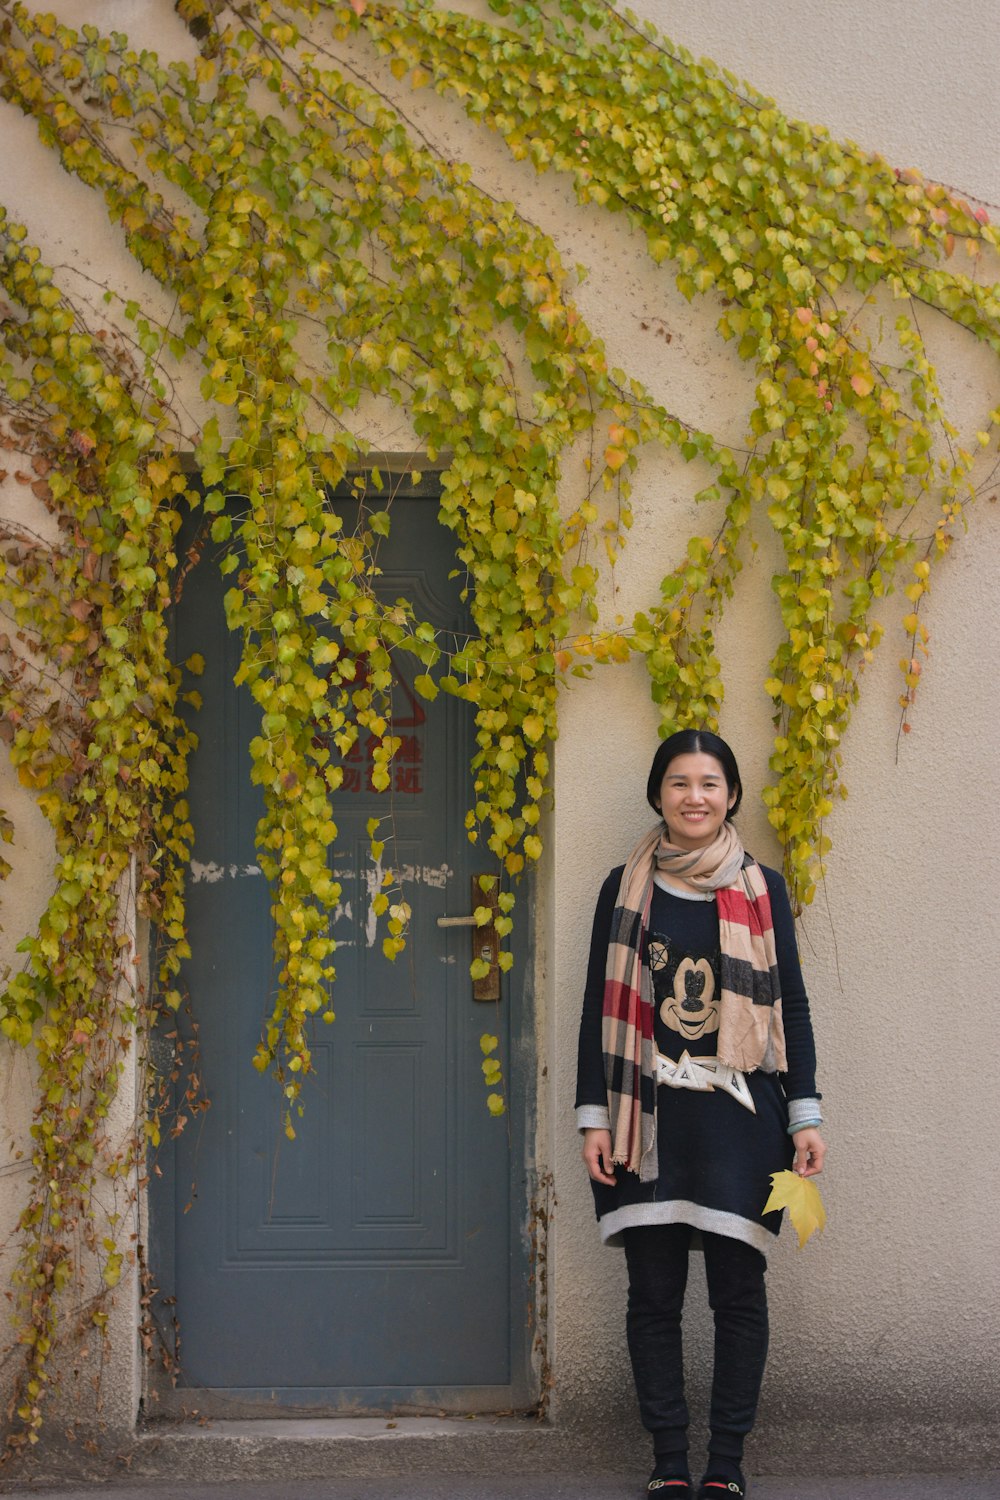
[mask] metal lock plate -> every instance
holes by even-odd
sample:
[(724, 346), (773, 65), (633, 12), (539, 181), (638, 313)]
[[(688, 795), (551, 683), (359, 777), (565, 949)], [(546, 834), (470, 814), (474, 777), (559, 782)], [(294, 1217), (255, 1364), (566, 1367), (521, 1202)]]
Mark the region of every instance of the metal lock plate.
[(492, 913), (490, 921), (482, 926), (477, 926), (474, 915), (438, 917), (437, 925), (441, 927), (469, 926), (472, 930), (472, 957), (484, 960), (489, 966), (488, 972), (482, 977), (472, 981), (473, 1000), (493, 1002), (500, 1000), (500, 973), (499, 962), (500, 940), (495, 924), (499, 911), (498, 899), (499, 891), (497, 882), (488, 893), (481, 889), (478, 877), (473, 876), (471, 883), (471, 903), (474, 910), (479, 907), (488, 907)]

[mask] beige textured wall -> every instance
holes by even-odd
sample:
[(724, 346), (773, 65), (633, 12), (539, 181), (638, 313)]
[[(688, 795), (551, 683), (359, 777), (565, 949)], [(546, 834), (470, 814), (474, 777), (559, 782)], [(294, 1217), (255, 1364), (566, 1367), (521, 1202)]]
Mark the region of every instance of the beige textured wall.
[[(1000, 612), (996, 582), (1000, 517), (994, 499), (984, 499), (936, 579), (926, 614), (932, 648), (910, 734), (896, 751), (901, 633), (890, 626), (843, 747), (849, 799), (833, 813), (827, 883), (801, 923), (803, 960), (813, 1004), (830, 1153), (822, 1185), (830, 1226), (800, 1254), (786, 1230), (771, 1261), (772, 1349), (754, 1456), (770, 1469), (793, 1469), (811, 1454), (830, 1470), (996, 1456), (1000, 1351), (1000, 1178), (991, 1157), (1000, 1111), (988, 1078), (1000, 1059), (1000, 1018), (994, 999), (999, 944), (992, 895), (1000, 868), (1000, 693), (991, 661)], [(995, 142), (1000, 106), (995, 61), (998, 21), (990, 5), (820, 5), (813, 0), (679, 0), (635, 6), (697, 56), (709, 55), (775, 97), (781, 106), (996, 204), (1000, 198)], [(568, 692), (557, 753), (551, 1043), (561, 1120), (557, 1133), (556, 1345), (561, 1409), (628, 1433), (622, 1451), (638, 1438), (622, 1334), (624, 1284), (620, 1253), (599, 1248), (574, 1132), (566, 1120), (573, 1089), (576, 1014), (593, 903), (601, 878), (650, 822), (643, 795), (656, 730), (638, 667), (602, 674)], [(622, 362), (643, 375), (667, 404), (695, 420), (710, 412), (714, 431), (740, 431), (746, 380), (705, 325), (703, 308), (688, 309), (663, 279), (631, 266), (618, 280), (607, 330), (591, 294), (586, 310)], [(767, 539), (743, 574), (722, 635), (726, 701), (722, 729), (736, 749), (749, 793), (739, 820), (745, 841), (767, 863), (778, 859), (757, 795), (765, 777), (771, 721), (761, 685), (776, 636)], [(689, 474), (667, 465), (643, 483), (632, 544), (618, 571), (615, 608), (627, 615), (651, 596), (660, 563), (674, 555), (691, 517)], [(934, 329), (964, 430), (971, 432), (996, 400), (998, 375), (994, 362)], [(688, 1323), (694, 1389), (704, 1396), (710, 1331), (700, 1307)], [(653, 313), (675, 334), (669, 348), (640, 331)], [(706, 1401), (694, 1404), (695, 1442), (705, 1433)]]
[[(989, 1153), (1000, 1122), (992, 1077), (1000, 1056), (1000, 1030), (992, 994), (997, 966), (995, 909), (1000, 781), (995, 741), (1000, 715), (996, 677), (998, 509), (984, 500), (934, 585), (927, 612), (933, 647), (911, 733), (896, 756), (897, 636), (890, 630), (844, 747), (850, 800), (835, 811), (828, 884), (803, 924), (804, 959), (813, 997), (832, 1152), (823, 1185), (832, 1221), (824, 1238), (799, 1255), (786, 1235), (773, 1258), (771, 1292), (776, 1333), (757, 1453), (773, 1466), (792, 1466), (812, 1450), (827, 1465), (857, 1460), (945, 1457), (956, 1422), (967, 1457), (987, 1454), (998, 1410), (1000, 1185)], [(603, 875), (649, 823), (642, 790), (655, 742), (655, 719), (640, 666), (605, 669), (567, 691), (556, 759), (557, 798), (542, 881), (539, 979), (540, 1169), (554, 1169), (558, 1196), (551, 1275), (555, 1413), (604, 1457), (635, 1455), (637, 1431), (624, 1355), (622, 1258), (599, 1246), (570, 1115), (578, 1008), (593, 900)], [(709, 53), (798, 113), (997, 203), (994, 0), (952, 0), (944, 22), (937, 5), (805, 0), (679, 0), (668, 6), (648, 0), (641, 8), (696, 54)], [(715, 334), (710, 304), (687, 305), (619, 221), (577, 208), (565, 184), (512, 163), (453, 106), (426, 91), (407, 100), (407, 111), (449, 155), (469, 158), (485, 187), (512, 199), (556, 238), (568, 261), (590, 266), (580, 305), (615, 362), (642, 377), (677, 414), (740, 440), (753, 381)], [(23, 218), (48, 258), (134, 285), (138, 280), (93, 196), (58, 173), (25, 120), (0, 104), (0, 199)], [(722, 634), (727, 700), (723, 729), (737, 748), (749, 792), (741, 824), (748, 845), (772, 863), (777, 854), (756, 795), (765, 776), (770, 722), (761, 686), (777, 634), (768, 539), (746, 567)], [(689, 498), (701, 484), (696, 469), (650, 452), (636, 482), (636, 526), (603, 606), (626, 615), (649, 602), (689, 532), (708, 530), (709, 519)], [(37, 814), (0, 765), (0, 805), (15, 807), (22, 835), (15, 879), (3, 893), (5, 938), (13, 942), (39, 911), (50, 847)], [(189, 53), (189, 41), (167, 0), (62, 0), (61, 16), (113, 26), (173, 56)], [(974, 429), (1000, 397), (999, 367), (943, 331), (941, 344), (965, 425)], [(118, 1332), (113, 1409), (128, 1421), (138, 1371), (126, 1318)], [(23, 1140), (26, 1104), (24, 1071), (5, 1059), (4, 1130)], [(0, 1228), (16, 1214), (18, 1182), (3, 1136), (0, 1164)], [(398, 418), (372, 410), (371, 435), (389, 449), (407, 446)], [(694, 1386), (703, 1388), (708, 1330), (701, 1314), (691, 1316)], [(370, 63), (388, 93), (400, 89), (383, 66)]]

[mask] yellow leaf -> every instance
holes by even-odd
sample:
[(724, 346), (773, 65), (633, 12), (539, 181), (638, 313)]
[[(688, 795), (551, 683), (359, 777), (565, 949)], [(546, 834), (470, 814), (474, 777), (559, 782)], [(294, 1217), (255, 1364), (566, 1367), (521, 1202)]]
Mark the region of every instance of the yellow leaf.
[(826, 1223), (826, 1214), (818, 1188), (812, 1180), (804, 1178), (794, 1172), (787, 1170), (771, 1174), (772, 1190), (763, 1211), (764, 1215), (773, 1210), (788, 1209), (790, 1221), (798, 1236), (799, 1248), (803, 1247), (815, 1230), (822, 1230)]
[(870, 374), (866, 372), (861, 372), (852, 376), (850, 383), (856, 394), (862, 399), (868, 396), (871, 392), (873, 388), (874, 382)]

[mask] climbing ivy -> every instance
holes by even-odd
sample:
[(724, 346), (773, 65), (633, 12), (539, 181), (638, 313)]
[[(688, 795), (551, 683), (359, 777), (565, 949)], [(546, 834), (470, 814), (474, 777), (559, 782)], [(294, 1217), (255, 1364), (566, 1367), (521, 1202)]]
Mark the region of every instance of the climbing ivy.
[[(766, 684), (777, 728), (766, 800), (797, 903), (809, 901), (828, 841), (823, 826), (840, 785), (840, 744), (880, 632), (880, 603), (898, 582), (907, 590), (904, 715), (928, 644), (920, 604), (973, 491), (973, 459), (947, 417), (921, 323), (940, 314), (997, 350), (1000, 303), (982, 268), (998, 241), (985, 216), (949, 192), (785, 117), (771, 103), (596, 0), (495, 6), (489, 22), (421, 3), (178, 0), (177, 10), (200, 46), (193, 67), (134, 50), (125, 35), (68, 27), (11, 0), (0, 0), (0, 93), (27, 114), (68, 173), (97, 192), (157, 295), (140, 304), (109, 283), (107, 320), (68, 296), (19, 225), (0, 218), (2, 444), (14, 457), (13, 477), (51, 512), (52, 535), (12, 522), (2, 534), (3, 700), (12, 759), (54, 829), (55, 893), (2, 1000), (4, 1033), (38, 1052), (39, 1082), (19, 1284), (26, 1360), (15, 1443), (35, 1438), (48, 1385), (58, 1297), (80, 1273), (75, 1234), (100, 1252), (108, 1285), (121, 1271), (120, 1239), (94, 1208), (99, 1182), (139, 1167), (139, 1136), (116, 1148), (104, 1124), (131, 1038), (149, 1011), (120, 904), (132, 898), (158, 929), (159, 996), (176, 1008), (185, 946), (182, 878), (192, 839), (184, 797), (201, 658), (169, 662), (165, 618), (199, 547), (210, 547), (228, 580), (226, 618), (243, 643), (238, 677), (260, 708), (251, 769), (265, 796), (256, 845), (272, 894), (278, 985), (255, 1063), (276, 1073), (292, 1124), (316, 1018), (333, 1019), (336, 796), (359, 731), (374, 743), (373, 785), (385, 789), (396, 747), (389, 702), (394, 654), (415, 657), (417, 692), (462, 697), (475, 717), (474, 796), (466, 826), (496, 857), (500, 933), (510, 933), (516, 877), (537, 857), (562, 675), (640, 654), (666, 731), (684, 724), (716, 724), (723, 691), (714, 633), (756, 526), (777, 532), (786, 562), (774, 581), (784, 629)], [(607, 359), (573, 302), (574, 279), (545, 235), (431, 148), (397, 105), (363, 83), (376, 48), (400, 81), (453, 94), (519, 158), (570, 176), (581, 202), (626, 215), (686, 298), (713, 298), (720, 333), (755, 370), (756, 396), (740, 451), (667, 411)], [(386, 602), (377, 591), (379, 541), (392, 527), (392, 491), (364, 443), (373, 401), (405, 413), (416, 449), (441, 472), (440, 522), (450, 531), (474, 626), (467, 641), (443, 640), (406, 600)], [(626, 544), (631, 476), (647, 443), (669, 446), (712, 478), (698, 493), (709, 520), (665, 576), (659, 598), (623, 627), (603, 627), (595, 602), (599, 563)], [(405, 944), (410, 906), (391, 869), (375, 903), (390, 958)], [(329, 499), (333, 487), (364, 470), (357, 525), (348, 528)], [(191, 509), (202, 519), (194, 557), (176, 556), (179, 521)], [(566, 460), (584, 449), (587, 481), (566, 503)], [(200, 371), (200, 416), (174, 396)], [(502, 1074), (485, 1037), (484, 1079), (495, 1088)], [(177, 455), (194, 450), (201, 482), (191, 486)]]
[(17, 1406), (21, 1439), (37, 1435), (61, 1295), (74, 1291), (82, 1302), (84, 1326), (103, 1331), (107, 1310), (85, 1287), (80, 1250), (85, 1246), (106, 1287), (114, 1286), (135, 1246), (119, 1237), (141, 1163), (143, 1133), (111, 1128), (109, 1117), (142, 1009), (139, 964), (131, 936), (136, 911), (154, 919), (162, 935), (158, 979), (165, 1003), (177, 1003), (176, 975), (187, 950), (181, 886), (192, 834), (183, 797), (191, 736), (178, 715), (179, 675), (166, 655), (169, 569), (183, 477), (173, 457), (154, 457), (163, 413), (146, 396), (124, 341), (90, 331), (27, 239), (0, 209), (0, 277), (9, 302), (0, 302), (5, 357), (0, 363), (0, 448), (17, 466), (13, 475), (54, 520), (49, 531), (8, 520), (0, 532), (0, 600), (15, 640), (0, 640), (6, 659), (0, 683), (4, 735), (22, 783), (33, 790), (55, 836), (54, 887), (36, 933), (18, 945), (25, 962), (2, 994), (2, 1033), (23, 1047), (34, 1041), (37, 1101), (32, 1129), (32, 1186), (20, 1222), (23, 1250), (12, 1280), (21, 1302), (25, 1371)]
[[(977, 280), (984, 251), (996, 251), (999, 238), (985, 215), (946, 190), (784, 115), (770, 101), (599, 0), (568, 0), (553, 6), (492, 1), (491, 9), (517, 24), (505, 29), (414, 0), (387, 5), (355, 0), (352, 7), (397, 74), (457, 95), (469, 114), (503, 136), (515, 158), (570, 174), (579, 200), (623, 213), (643, 232), (651, 259), (668, 265), (684, 297), (712, 296), (722, 336), (754, 367), (757, 383), (746, 453), (713, 452), (693, 434), (682, 444), (684, 456), (714, 462), (717, 478), (699, 497), (723, 509), (715, 535), (690, 539), (684, 559), (666, 576), (657, 607), (636, 617), (630, 645), (645, 656), (665, 734), (686, 724), (715, 724), (723, 689), (713, 630), (742, 561), (741, 543), (762, 511), (782, 542), (787, 567), (773, 579), (785, 630), (765, 686), (774, 703), (777, 732), (770, 762), (775, 778), (763, 796), (784, 849), (786, 872), (796, 905), (810, 901), (829, 841), (822, 827), (840, 785), (841, 741), (857, 696), (859, 675), (880, 640), (879, 605), (908, 566), (904, 714), (916, 686), (929, 634), (918, 616), (934, 559), (947, 551), (973, 487), (974, 456), (947, 417), (921, 325), (925, 309), (941, 314), (1000, 351), (1000, 300), (996, 283)], [(873, 341), (874, 310), (895, 334)], [(992, 446), (995, 411), (973, 445)], [(937, 521), (912, 512), (925, 496), (937, 509)]]

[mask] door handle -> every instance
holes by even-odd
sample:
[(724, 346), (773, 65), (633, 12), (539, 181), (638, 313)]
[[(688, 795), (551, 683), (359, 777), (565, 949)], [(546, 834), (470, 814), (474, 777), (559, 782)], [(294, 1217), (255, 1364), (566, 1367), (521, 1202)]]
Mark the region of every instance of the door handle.
[(474, 1001), (496, 1001), (500, 1000), (499, 937), (495, 924), (499, 909), (496, 885), (488, 892), (483, 892), (479, 885), (478, 877), (472, 876), (471, 898), (473, 906), (486, 906), (492, 911), (491, 919), (481, 926), (477, 923), (475, 915), (437, 917), (437, 925), (442, 928), (469, 927), (473, 929), (472, 940), (474, 957), (484, 960), (489, 966), (488, 972), (481, 978), (472, 981), (473, 994)]

